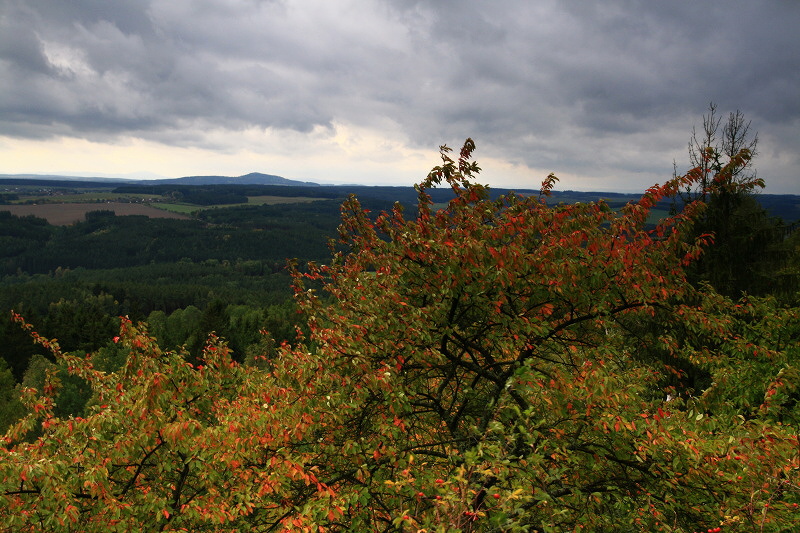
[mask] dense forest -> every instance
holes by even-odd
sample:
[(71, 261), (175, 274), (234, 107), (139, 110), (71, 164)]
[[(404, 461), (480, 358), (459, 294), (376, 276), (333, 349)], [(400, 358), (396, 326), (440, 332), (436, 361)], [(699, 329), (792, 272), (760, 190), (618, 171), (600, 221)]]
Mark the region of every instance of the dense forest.
[[(691, 170), (638, 196), (554, 191), (558, 179), (551, 174), (537, 193), (494, 191), (478, 184), (470, 139), (454, 160), (443, 146), (442, 161), (416, 189), (360, 188), (347, 199), (342, 189), (310, 186), (147, 184), (120, 187), (33, 183), (23, 190), (13, 182), (3, 200), (12, 203), (82, 200), (140, 201), (192, 213), (188, 220), (119, 216), (100, 205), (77, 224), (56, 226), (41, 218), (0, 212), (0, 346), (0, 429), (6, 433), (0, 464), (0, 521), (6, 529), (22, 531), (124, 531), (129, 529), (235, 531), (346, 530), (361, 531), (786, 531), (797, 520), (800, 503), (800, 235), (794, 223), (792, 198), (768, 211), (751, 167), (755, 147), (703, 151)], [(294, 203), (256, 203), (266, 197), (300, 198)]]
[[(287, 259), (296, 258), (304, 261), (321, 260), (329, 255), (328, 241), (336, 235), (341, 201), (329, 200), (298, 204), (231, 207), (200, 212), (191, 220), (153, 219), (142, 216), (115, 216), (113, 212), (101, 210), (88, 213), (85, 221), (69, 226), (51, 226), (41, 218), (16, 216), (0, 211), (0, 268), (3, 277), (0, 305), (6, 315), (0, 327), (4, 358), (17, 380), (21, 379), (35, 348), (8, 319), (11, 308), (34, 320), (42, 332), (59, 339), (64, 349), (90, 351), (101, 347), (119, 326), (116, 317), (127, 316), (134, 320), (156, 319), (158, 312), (169, 317), (177, 313), (194, 317), (193, 322), (182, 326), (183, 335), (171, 334), (174, 347), (196, 339), (203, 339), (212, 330), (232, 334), (235, 328), (205, 315), (228, 314), (245, 305), (257, 316), (276, 314), (283, 320), (292, 304)], [(240, 336), (252, 336), (261, 326), (247, 329), (239, 317), (243, 332), (229, 339), (235, 347), (246, 346)], [(287, 328), (279, 327), (281, 340)], [(289, 332), (293, 332), (294, 321), (290, 321)]]

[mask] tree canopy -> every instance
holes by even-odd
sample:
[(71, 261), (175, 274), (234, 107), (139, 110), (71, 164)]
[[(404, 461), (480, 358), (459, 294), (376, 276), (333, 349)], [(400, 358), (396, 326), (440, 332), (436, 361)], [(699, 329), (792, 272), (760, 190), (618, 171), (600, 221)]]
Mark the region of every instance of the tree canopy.
[[(198, 359), (159, 346), (143, 325), (125, 321), (105, 352), (81, 356), (61, 352), (57, 342), (31, 333), (71, 374), (87, 380), (94, 393), (83, 418), (56, 416), (60, 377), (50, 370), (41, 388), (23, 391), (30, 415), (9, 430), (0, 449), (0, 525), (18, 531), (342, 531), (786, 531), (796, 523), (800, 501), (800, 457), (797, 359), (800, 312), (766, 297), (731, 300), (707, 286), (688, 283), (685, 269), (702, 254), (707, 236), (690, 237), (706, 205), (699, 198), (650, 230), (645, 222), (653, 205), (696, 181), (694, 172), (648, 189), (639, 201), (615, 212), (603, 202), (550, 206), (546, 199), (557, 179), (550, 174), (538, 195), (494, 198), (476, 180), (480, 169), (471, 157), (475, 145), (468, 139), (456, 158), (442, 146), (442, 161), (418, 187), (418, 211), (407, 218), (401, 206), (373, 217), (353, 196), (343, 204), (340, 237), (329, 263), (295, 271), (295, 295), (311, 332), (297, 343), (248, 354), (248, 364), (235, 362), (226, 344), (212, 334)], [(450, 186), (455, 196), (443, 209), (435, 209), (429, 191), (439, 185)], [(122, 367), (101, 367), (110, 350), (125, 355)], [(746, 153), (731, 158), (731, 166), (745, 162)]]
[(695, 235), (708, 234), (713, 238), (703, 255), (689, 267), (689, 280), (708, 282), (720, 293), (737, 298), (743, 293), (761, 295), (772, 294), (790, 301), (796, 296), (798, 281), (797, 272), (790, 266), (791, 258), (796, 253), (786, 244), (786, 237), (791, 231), (780, 218), (772, 217), (757, 200), (756, 196), (765, 186), (764, 180), (758, 177), (753, 163), (757, 155), (758, 134), (750, 131), (751, 124), (740, 110), (730, 113), (724, 122), (717, 114), (717, 105), (711, 103), (707, 114), (703, 116), (702, 133), (694, 129), (688, 146), (691, 180), (674, 197), (685, 205), (699, 198), (708, 205), (703, 213), (695, 222)]

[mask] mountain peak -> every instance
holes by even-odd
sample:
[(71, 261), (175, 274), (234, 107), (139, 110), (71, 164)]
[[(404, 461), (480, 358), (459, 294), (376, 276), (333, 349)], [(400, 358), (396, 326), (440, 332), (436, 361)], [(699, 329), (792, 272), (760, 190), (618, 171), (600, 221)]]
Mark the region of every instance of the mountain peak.
[(298, 186), (319, 186), (319, 184), (311, 182), (306, 182), (288, 179), (280, 176), (255, 172), (236, 177), (211, 175), (203, 176), (189, 176), (180, 178), (163, 180), (157, 180), (158, 183), (171, 183), (189, 185), (230, 185), (234, 184), (249, 185), (275, 185)]

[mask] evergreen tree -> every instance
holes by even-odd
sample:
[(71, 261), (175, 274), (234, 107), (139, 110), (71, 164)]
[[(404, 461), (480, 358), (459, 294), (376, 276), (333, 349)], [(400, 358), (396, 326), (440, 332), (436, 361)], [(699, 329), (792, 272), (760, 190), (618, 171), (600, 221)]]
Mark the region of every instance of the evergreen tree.
[[(758, 135), (751, 132), (751, 121), (746, 121), (742, 111), (731, 112), (725, 122), (717, 114), (717, 106), (711, 102), (708, 113), (703, 116), (702, 133), (693, 130), (688, 149), (691, 168), (688, 173), (693, 176), (693, 181), (674, 196), (673, 207), (675, 211), (699, 199), (706, 204), (705, 212), (697, 219), (692, 239), (706, 234), (712, 237), (702, 257), (688, 269), (689, 278), (693, 283), (709, 282), (718, 292), (737, 299), (742, 293), (764, 295), (775, 291), (774, 280), (776, 273), (785, 266), (789, 253), (783, 242), (786, 234), (782, 221), (772, 217), (758, 204), (757, 193), (765, 187), (764, 179), (758, 178), (753, 162), (757, 155)], [(789, 279), (786, 286), (792, 286)]]

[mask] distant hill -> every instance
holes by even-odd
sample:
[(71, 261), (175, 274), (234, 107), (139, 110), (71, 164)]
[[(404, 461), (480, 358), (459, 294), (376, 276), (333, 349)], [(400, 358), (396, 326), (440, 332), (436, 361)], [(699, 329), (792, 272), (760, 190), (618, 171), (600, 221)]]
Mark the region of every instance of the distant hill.
[(787, 224), (800, 222), (800, 195), (780, 194), (782, 195), (770, 194), (757, 194), (756, 198), (764, 209), (772, 216), (780, 217)]
[(0, 174), (0, 184), (9, 185), (31, 185), (54, 186), (87, 187), (91, 187), (100, 184), (105, 186), (122, 183), (135, 182), (139, 180), (118, 178), (83, 176), (71, 176), (40, 174)]
[(191, 176), (176, 178), (135, 179), (82, 176), (43, 175), (31, 174), (0, 174), (0, 183), (11, 184), (20, 182), (35, 185), (45, 185), (54, 183), (76, 186), (81, 183), (93, 183), (111, 184), (134, 183), (150, 185), (159, 184), (208, 185), (229, 185), (233, 184), (250, 185), (320, 186), (316, 183), (289, 179), (276, 175), (254, 172), (236, 177), (215, 175), (199, 176)]
[(248, 174), (236, 177), (210, 175), (208, 176), (193, 176), (171, 179), (141, 180), (141, 183), (164, 184), (201, 185), (275, 185), (298, 186), (320, 186), (316, 183), (288, 179), (280, 176), (254, 172)]

